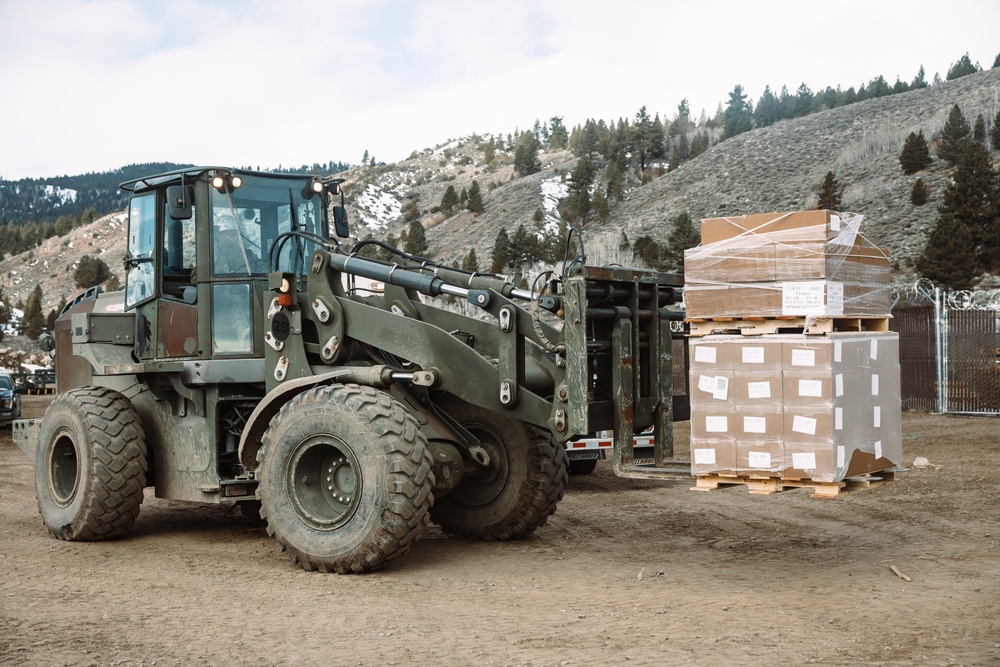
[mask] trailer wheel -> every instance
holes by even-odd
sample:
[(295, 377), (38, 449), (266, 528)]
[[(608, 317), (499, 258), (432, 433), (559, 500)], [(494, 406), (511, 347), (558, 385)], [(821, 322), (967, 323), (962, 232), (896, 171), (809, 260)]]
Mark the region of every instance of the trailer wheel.
[(258, 474), (262, 517), (266, 520), (268, 533), (275, 537), (281, 549), (305, 569), (347, 573), (373, 570), (404, 554), (419, 537), (421, 526), (433, 501), (433, 475), (426, 440), (413, 417), (389, 395), (369, 387), (354, 385), (334, 385), (314, 388), (292, 398), (273, 419), (263, 437)]
[(489, 465), (466, 474), (462, 483), (451, 493), (436, 500), (430, 517), (447, 532), (471, 539), (494, 540), (508, 540), (526, 536), (544, 524), (562, 498), (567, 478), (567, 457), (564, 447), (553, 441), (549, 434), (507, 416), (457, 400), (444, 407), (446, 411), (479, 439), (491, 457)]
[(570, 460), (568, 471), (570, 475), (584, 475), (591, 474), (596, 470), (598, 459), (587, 459), (583, 460)]
[(53, 536), (63, 540), (88, 541), (121, 537), (132, 529), (139, 513), (146, 484), (147, 456), (144, 432), (136, 409), (126, 397), (114, 390), (98, 387), (84, 387), (69, 391), (56, 397), (48, 408), (41, 424), (35, 463), (36, 492), (39, 509), (44, 525)]

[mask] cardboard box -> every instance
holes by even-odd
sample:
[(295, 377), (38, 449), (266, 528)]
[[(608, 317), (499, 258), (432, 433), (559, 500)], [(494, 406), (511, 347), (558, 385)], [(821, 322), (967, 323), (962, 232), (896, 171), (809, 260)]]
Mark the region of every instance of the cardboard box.
[(725, 439), (721, 440), (711, 439), (691, 440), (691, 463), (692, 473), (696, 475), (719, 473), (734, 473), (736, 469), (736, 446), (733, 440)]
[(863, 217), (848, 213), (843, 214), (826, 210), (803, 211), (757, 214), (703, 219), (701, 226), (701, 238), (702, 246), (736, 238), (748, 238), (765, 234), (777, 240), (787, 243), (802, 241), (819, 241), (824, 242), (837, 239), (845, 240), (850, 237), (851, 242), (846, 245), (853, 245), (853, 240), (861, 230)]
[(785, 459), (784, 447), (780, 438), (763, 438), (755, 440), (747, 439), (737, 441), (736, 452), (737, 462), (737, 472), (743, 474), (776, 474), (787, 467)]
[(761, 371), (747, 371), (739, 370), (734, 372), (730, 386), (730, 392), (733, 402), (738, 408), (747, 407), (752, 408), (774, 406), (779, 407), (783, 405), (783, 375), (780, 369)]
[(725, 248), (715, 245), (701, 246), (684, 250), (684, 271), (686, 276), (690, 275), (698, 280), (708, 282), (770, 282), (775, 280), (775, 256), (773, 244), (762, 246), (743, 244), (733, 244)]

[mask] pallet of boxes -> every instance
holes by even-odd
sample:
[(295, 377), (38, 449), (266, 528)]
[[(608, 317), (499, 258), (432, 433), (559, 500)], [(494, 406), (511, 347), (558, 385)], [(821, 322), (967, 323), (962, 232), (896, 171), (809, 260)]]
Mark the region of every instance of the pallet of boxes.
[(815, 210), (706, 219), (702, 221), (700, 246), (685, 252), (685, 303), (690, 332), (691, 463), (697, 490), (711, 490), (730, 485), (745, 485), (751, 493), (772, 493), (789, 488), (808, 487), (818, 496), (836, 496), (849, 487), (866, 486), (890, 479), (902, 461), (899, 350), (898, 334), (888, 331), (890, 312), (890, 267), (887, 255), (865, 239), (861, 215)]

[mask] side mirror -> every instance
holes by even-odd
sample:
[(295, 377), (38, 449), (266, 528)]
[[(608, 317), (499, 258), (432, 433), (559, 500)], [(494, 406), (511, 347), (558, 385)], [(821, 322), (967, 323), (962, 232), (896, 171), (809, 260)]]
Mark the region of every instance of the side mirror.
[(39, 348), (46, 352), (51, 352), (55, 347), (55, 340), (51, 333), (46, 332), (39, 335), (37, 341)]
[(169, 186), (166, 191), (166, 195), (169, 215), (173, 220), (189, 220), (192, 216), (194, 196), (194, 187), (191, 185), (183, 186)]
[(349, 238), (350, 233), (346, 208), (342, 205), (332, 206), (334, 228), (336, 235), (341, 238)]

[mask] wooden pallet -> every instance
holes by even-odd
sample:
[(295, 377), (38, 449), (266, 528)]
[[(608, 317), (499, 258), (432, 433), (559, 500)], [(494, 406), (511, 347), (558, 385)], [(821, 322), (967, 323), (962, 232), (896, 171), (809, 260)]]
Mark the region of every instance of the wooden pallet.
[(812, 318), (796, 317), (748, 318), (694, 318), (686, 320), (689, 326), (689, 335), (695, 337), (717, 334), (759, 335), (781, 333), (801, 333), (819, 335), (837, 332), (889, 332), (889, 317), (872, 318), (850, 317), (818, 317)]
[(751, 495), (770, 495), (796, 488), (808, 488), (814, 497), (829, 498), (860, 489), (883, 485), (894, 480), (897, 469), (890, 469), (872, 474), (850, 477), (838, 482), (825, 482), (806, 479), (789, 479), (760, 475), (734, 475), (720, 474), (700, 475), (696, 476), (696, 485), (690, 490), (703, 491), (713, 491), (732, 486), (746, 486)]

